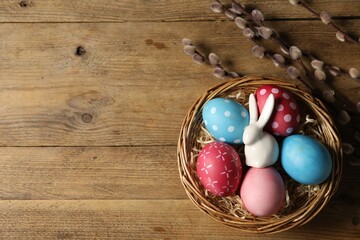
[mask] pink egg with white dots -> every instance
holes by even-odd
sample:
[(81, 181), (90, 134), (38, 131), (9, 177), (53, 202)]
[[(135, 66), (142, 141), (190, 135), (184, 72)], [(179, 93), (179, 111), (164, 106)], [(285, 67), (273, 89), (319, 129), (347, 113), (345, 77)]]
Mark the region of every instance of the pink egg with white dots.
[(267, 124), (264, 129), (268, 132), (276, 136), (281, 136), (285, 137), (294, 134), (298, 131), (300, 124), (300, 110), (298, 105), (295, 99), (291, 93), (280, 87), (275, 85), (268, 84), (262, 86), (257, 89), (255, 94), (257, 101), (259, 113), (263, 110), (264, 105), (269, 94), (273, 94), (275, 98), (275, 104), (274, 108), (273, 113)]
[(199, 154), (197, 161), (197, 175), (203, 187), (213, 194), (217, 196), (228, 196), (233, 194), (239, 187), (242, 176), (242, 165), (239, 156), (234, 148), (228, 144), (223, 142), (213, 142), (208, 144), (203, 148)]

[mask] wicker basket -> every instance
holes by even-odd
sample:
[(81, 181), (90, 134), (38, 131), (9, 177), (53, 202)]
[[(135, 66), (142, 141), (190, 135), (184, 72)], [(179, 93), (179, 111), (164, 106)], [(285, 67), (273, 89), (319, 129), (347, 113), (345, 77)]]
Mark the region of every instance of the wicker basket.
[[(324, 207), (336, 190), (340, 181), (342, 166), (342, 159), (341, 142), (334, 124), (325, 107), (320, 101), (293, 85), (274, 78), (245, 77), (224, 82), (207, 90), (193, 105), (186, 116), (183, 122), (178, 143), (178, 164), (181, 181), (189, 198), (201, 210), (214, 219), (226, 225), (240, 230), (244, 232), (257, 233), (277, 233), (305, 224), (317, 215), (320, 210)], [(328, 148), (332, 156), (333, 166), (331, 176), (324, 182), (315, 186), (301, 185), (290, 178), (285, 174), (280, 165), (276, 166), (283, 178), (287, 189), (287, 205), (279, 214), (269, 217), (256, 217), (247, 212), (242, 206), (242, 202), (238, 194), (230, 197), (215, 197), (204, 189), (196, 175), (196, 163), (198, 151), (204, 146), (204, 142), (198, 141), (206, 134), (202, 122), (201, 112), (202, 108), (207, 101), (216, 97), (233, 97), (247, 107), (246, 99), (250, 93), (254, 93), (257, 88), (265, 84), (275, 84), (291, 92), (296, 99), (302, 111), (302, 131), (316, 138)], [(244, 160), (242, 147), (237, 147), (238, 151), (242, 160)], [(242, 95), (247, 97), (237, 98)]]

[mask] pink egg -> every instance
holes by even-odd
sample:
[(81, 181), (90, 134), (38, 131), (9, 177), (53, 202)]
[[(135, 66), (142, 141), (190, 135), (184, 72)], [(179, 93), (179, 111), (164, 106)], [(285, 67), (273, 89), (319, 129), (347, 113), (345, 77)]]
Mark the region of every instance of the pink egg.
[(245, 175), (243, 182), (241, 186), (240, 193), (241, 198), (246, 209), (251, 213), (256, 216), (264, 217), (269, 216), (276, 213), (284, 206), (285, 200), (285, 188), (284, 183), (280, 175), (276, 169), (272, 167), (266, 168), (250, 168)]
[(275, 98), (275, 106), (271, 117), (264, 129), (268, 132), (274, 135), (283, 137), (288, 136), (297, 132), (299, 128), (300, 124), (300, 111), (297, 103), (291, 93), (280, 87), (273, 85), (267, 84), (269, 85), (264, 85), (258, 88), (255, 93), (257, 101), (259, 112), (261, 113), (265, 104), (267, 98), (269, 94), (273, 94)]
[(219, 196), (228, 196), (234, 193), (238, 189), (242, 175), (242, 165), (239, 156), (234, 148), (228, 144), (221, 142), (213, 142), (208, 144), (203, 148), (199, 154), (197, 161), (197, 175), (203, 187), (209, 191), (213, 194)]

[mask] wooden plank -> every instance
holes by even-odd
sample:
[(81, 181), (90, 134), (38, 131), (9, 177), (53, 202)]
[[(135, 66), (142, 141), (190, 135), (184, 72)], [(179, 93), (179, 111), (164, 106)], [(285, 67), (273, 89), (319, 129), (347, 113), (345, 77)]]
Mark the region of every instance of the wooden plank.
[[(82, 1), (60, 0), (45, 1), (27, 0), (15, 1), (5, 0), (0, 2), (0, 22), (115, 22), (138, 21), (197, 21), (227, 19), (210, 11), (210, 5), (212, 1), (197, 1), (185, 0), (180, 2), (175, 0), (161, 1), (147, 1), (141, 0), (131, 1), (127, 0), (117, 1), (106, 0), (98, 1), (94, 0)], [(240, 1), (246, 4), (250, 9), (256, 8), (262, 10), (267, 19), (282, 18), (306, 18), (313, 17), (310, 13), (300, 8), (296, 8), (286, 1), (280, 0), (260, 1), (248, 0)], [(318, 11), (327, 11), (334, 16), (342, 16), (352, 17), (359, 16), (360, 8), (360, 4), (356, 1), (347, 0), (347, 1), (326, 0), (322, 1), (314, 1), (309, 4)], [(227, 0), (223, 3), (232, 3)]]
[[(13, 1), (5, 0), (0, 2), (0, 176), (0, 239), (240, 239), (314, 239), (356, 239), (360, 237), (359, 220), (360, 216), (359, 207), (360, 199), (358, 171), (347, 162), (352, 160), (345, 157), (344, 175), (338, 192), (324, 210), (306, 226), (275, 236), (265, 236), (243, 234), (218, 224), (193, 206), (180, 183), (176, 159), (176, 142), (182, 119), (190, 105), (209, 87), (220, 81), (211, 77), (211, 70), (203, 66), (196, 66), (182, 53), (181, 38), (186, 37), (192, 38), (201, 51), (219, 53), (225, 66), (246, 74), (286, 76), (284, 72), (273, 67), (272, 63), (252, 58), (250, 51), (251, 45), (230, 20), (209, 10), (210, 1), (129, 1), (91, 0), (85, 1), (55, 0), (51, 1), (23, 0)], [(281, 0), (258, 1), (245, 0), (251, 7), (258, 6), (271, 21), (266, 23), (276, 28), (295, 44), (306, 50), (315, 49), (315, 54), (340, 67), (358, 67), (360, 63), (356, 47), (337, 43), (331, 30), (318, 21), (304, 21), (300, 19), (313, 17), (307, 12)], [(329, 11), (332, 15), (349, 17), (340, 22), (347, 31), (358, 32), (360, 5), (357, 1), (311, 1), (315, 9)], [(360, 101), (359, 85), (350, 80), (338, 79), (331, 83), (354, 102)]]
[(315, 233), (319, 239), (357, 239), (360, 235), (359, 226), (352, 224), (351, 217), (358, 213), (353, 212), (354, 207), (345, 207), (340, 211), (328, 208), (313, 221), (302, 227), (272, 236), (267, 235), (245, 234), (217, 223), (202, 213), (186, 200), (117, 200), (51, 201), (0, 201), (0, 228), (1, 237), (7, 239), (129, 239), (239, 239), (239, 237), (247, 239), (293, 239), (298, 240), (313, 239)]
[[(182, 120), (189, 107), (206, 89), (220, 81), (213, 77), (209, 68), (193, 64), (190, 58), (182, 53), (181, 38), (186, 37), (192, 38), (201, 51), (205, 53), (212, 51), (220, 55), (226, 67), (250, 75), (271, 75), (287, 79), (286, 73), (281, 69), (276, 69), (270, 61), (257, 59), (251, 55), (251, 43), (244, 39), (234, 24), (229, 22), (165, 23), (148, 22), (150, 23), (127, 23), (9, 24), (0, 24), (0, 80), (0, 102), (2, 103), (0, 117), (0, 146), (99, 146), (142, 145), (175, 145)], [(334, 33), (329, 29), (312, 21), (297, 21), (295, 22), (271, 22), (271, 26), (275, 27), (295, 44), (305, 50), (315, 49), (314, 53), (330, 63), (345, 68), (360, 66), (360, 59), (354, 45), (342, 45), (334, 40)], [(340, 78), (331, 82), (339, 92), (351, 99), (354, 103), (360, 101), (359, 85), (353, 81)], [(349, 26), (351, 30), (360, 29), (360, 20), (353, 20)], [(80, 56), (76, 55), (78, 46), (82, 46), (85, 52)]]
[(176, 147), (121, 147), (91, 148), (87, 147), (71, 148), (50, 148), (46, 147), (34, 148), (6, 148), (2, 147), (0, 153), (1, 176), (0, 185), (0, 199), (21, 199), (25, 200), (34, 199), (65, 199), (69, 200), (78, 199), (172, 199), (187, 198), (181, 183), (177, 168), (176, 153)]
[[(45, 200), (104, 199), (108, 200), (119, 199), (188, 199), (181, 184), (178, 170), (175, 146), (159, 146), (151, 147), (146, 147), (13, 147), (2, 147), (0, 153), (0, 200)], [(350, 165), (351, 158), (345, 158), (344, 170), (341, 184), (335, 202), (344, 196), (351, 200), (348, 204), (360, 201), (360, 192), (356, 190), (360, 182), (358, 175), (358, 170)]]

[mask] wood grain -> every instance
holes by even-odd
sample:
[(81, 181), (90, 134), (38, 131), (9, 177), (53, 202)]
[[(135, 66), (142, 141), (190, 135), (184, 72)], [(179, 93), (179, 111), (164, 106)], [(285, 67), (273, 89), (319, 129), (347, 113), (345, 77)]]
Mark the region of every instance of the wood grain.
[(37, 148), (19, 148), (13, 147), (1, 148), (0, 157), (0, 176), (0, 199), (11, 199), (34, 200), (48, 199), (53, 200), (96, 199), (187, 199), (179, 178), (176, 157), (176, 147), (164, 147), (102, 147), (94, 148), (86, 147), (56, 148), (47, 147)]
[[(145, 146), (143, 147), (2, 147), (0, 154), (0, 176), (0, 199), (5, 200), (9, 199), (36, 200), (71, 200), (78, 199), (83, 200), (90, 199), (94, 200), (135, 199), (188, 199), (180, 182), (176, 156), (176, 146)], [(357, 168), (351, 167), (349, 158), (344, 165), (343, 175), (338, 194), (333, 201), (349, 201), (354, 204), (354, 210), (360, 203), (360, 192), (356, 190), (360, 184)]]
[[(211, 22), (185, 23), (100, 23), (6, 24), (0, 25), (1, 72), (0, 99), (2, 106), (0, 116), (0, 146), (105, 146), (136, 145), (175, 145), (183, 116), (192, 103), (207, 89), (220, 81), (213, 77), (209, 68), (193, 64), (190, 58), (183, 54), (180, 40), (184, 37), (191, 37), (202, 52), (207, 53), (211, 51), (217, 52), (223, 60), (226, 67), (250, 75), (271, 75), (287, 79), (286, 72), (273, 66), (271, 61), (257, 59), (250, 54), (251, 43), (244, 39), (233, 23)], [(297, 21), (295, 22), (271, 22), (271, 26), (276, 27), (281, 33), (285, 32), (290, 41), (305, 50), (316, 49), (313, 53), (329, 63), (345, 68), (360, 65), (358, 54), (353, 45), (339, 45), (333, 37), (333, 31), (312, 21)], [(341, 78), (331, 82), (340, 93), (355, 102), (360, 101), (360, 86), (351, 80)], [(360, 28), (360, 21), (355, 19), (349, 27), (354, 30)], [(77, 55), (77, 49), (80, 45), (84, 49), (81, 56)], [(69, 31), (74, 34), (62, 34)]]
[[(0, 239), (257, 239), (360, 239), (360, 180), (355, 159), (344, 157), (344, 170), (339, 189), (324, 210), (305, 226), (273, 236), (244, 234), (219, 224), (198, 210), (187, 197), (179, 179), (176, 157), (176, 145), (182, 120), (192, 103), (208, 88), (221, 81), (214, 78), (209, 68), (193, 64), (191, 59), (183, 54), (181, 40), (185, 37), (191, 38), (199, 50), (206, 54), (213, 52), (219, 54), (225, 67), (245, 75), (270, 75), (291, 81), (283, 70), (274, 67), (270, 61), (255, 59), (251, 54), (252, 43), (243, 38), (241, 31), (229, 19), (210, 10), (212, 0), (204, 1), (91, 0), (83, 1), (59, 0), (2, 0), (0, 7)], [(358, 46), (337, 43), (333, 30), (321, 23), (305, 10), (294, 7), (285, 0), (243, 0), (251, 8), (257, 7), (265, 14), (267, 25), (274, 28), (291, 43), (306, 51), (310, 50), (325, 61), (346, 69), (360, 66)], [(318, 11), (328, 11), (346, 32), (360, 34), (360, 3), (354, 0), (308, 1)], [(346, 78), (328, 79), (338, 92), (354, 103), (360, 101), (360, 85)], [(268, 48), (278, 51), (270, 42)]]
[[(81, 1), (63, 0), (42, 1), (38, 0), (21, 0), (17, 1), (7, 0), (2, 0), (0, 7), (0, 22), (126, 22), (130, 21), (134, 22), (155, 21), (198, 21), (219, 20), (219, 15), (211, 12), (210, 7), (212, 0), (204, 1), (200, 1), (182, 0), (181, 2), (174, 0), (168, 0), (164, 1), (158, 0), (154, 1), (138, 0), (134, 1), (126, 0), (117, 1), (107, 0), (98, 1), (94, 0)], [(309, 18), (313, 17), (310, 13), (300, 8), (292, 6), (288, 1), (270, 0), (266, 1), (256, 0), (243, 0), (239, 2), (246, 4), (250, 9), (256, 8), (261, 10), (265, 15), (267, 19)], [(360, 6), (356, 0), (348, 1), (324, 0), (322, 1), (312, 1), (309, 5), (318, 11), (327, 11), (334, 16), (346, 16), (350, 17), (357, 16), (360, 10)], [(230, 4), (231, 0), (224, 0), (224, 4)]]
[[(1, 148), (1, 186), (0, 217), (0, 232), (3, 239), (35, 238), (58, 239), (84, 239), (95, 238), (99, 239), (124, 238), (128, 239), (159, 238), (177, 238), (234, 239), (240, 236), (256, 240), (259, 236), (241, 234), (234, 230), (230, 230), (212, 220), (194, 207), (184, 194), (179, 180), (175, 161), (173, 157), (175, 151), (174, 147), (163, 148), (159, 147), (105, 148), (63, 148)], [(327, 239), (355, 239), (360, 233), (360, 229), (358, 224), (360, 197), (358, 189), (359, 181), (357, 169), (345, 164), (343, 179), (338, 192), (319, 216), (303, 227), (276, 236), (294, 239), (309, 239), (316, 233)]]
[[(261, 236), (254, 234), (245, 234), (222, 225), (207, 217), (199, 211), (187, 200), (97, 200), (59, 201), (55, 200), (23, 201), (13, 200), (9, 201), (0, 201), (0, 213), (1, 237), (5, 239), (17, 239), (21, 238), (30, 239), (138, 239), (235, 239), (243, 238), (248, 239), (260, 239), (272, 238), (269, 236)], [(340, 213), (329, 208), (320, 213), (317, 218), (305, 226), (276, 235), (276, 239), (313, 239), (315, 234), (327, 239), (341, 240), (346, 239), (357, 239), (360, 235), (359, 227), (349, 223), (349, 216), (355, 216), (350, 207), (344, 207)], [(327, 220), (331, 216), (333, 222)]]

